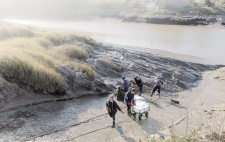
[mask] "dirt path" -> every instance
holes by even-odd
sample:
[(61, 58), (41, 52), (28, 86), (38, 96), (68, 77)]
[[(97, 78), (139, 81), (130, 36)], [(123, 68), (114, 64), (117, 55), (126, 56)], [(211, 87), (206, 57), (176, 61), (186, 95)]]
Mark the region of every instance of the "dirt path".
[(147, 133), (143, 131), (139, 125), (135, 123), (133, 123), (133, 120), (124, 116), (121, 115), (123, 114), (120, 114), (117, 116), (119, 120), (117, 122), (116, 128), (114, 129), (110, 127), (110, 121), (107, 115), (94, 119), (94, 120), (87, 123), (82, 123), (81, 125), (74, 127), (69, 128), (64, 131), (62, 131), (43, 136), (29, 141), (80, 141), (85, 141), (87, 140), (92, 142), (101, 141), (114, 141), (131, 142), (140, 141), (138, 140), (146, 141), (147, 139)]

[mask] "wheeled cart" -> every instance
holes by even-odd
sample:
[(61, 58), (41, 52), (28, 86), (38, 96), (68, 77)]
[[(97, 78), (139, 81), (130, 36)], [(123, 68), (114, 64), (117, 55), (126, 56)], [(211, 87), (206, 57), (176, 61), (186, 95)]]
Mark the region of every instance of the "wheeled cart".
[(131, 113), (134, 118), (138, 117), (139, 119), (140, 120), (141, 120), (143, 115), (147, 118), (149, 114), (150, 109), (150, 105), (147, 101), (146, 103), (146, 99), (140, 96), (136, 95), (134, 97), (134, 104), (131, 108)]

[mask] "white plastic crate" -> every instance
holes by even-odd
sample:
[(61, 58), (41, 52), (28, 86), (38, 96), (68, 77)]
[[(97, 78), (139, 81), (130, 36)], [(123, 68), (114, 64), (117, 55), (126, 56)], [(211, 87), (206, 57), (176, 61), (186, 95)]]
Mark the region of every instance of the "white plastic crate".
[(134, 98), (135, 105), (132, 106), (132, 111), (136, 113), (142, 113), (146, 112), (150, 110), (150, 104), (146, 102), (145, 98), (141, 97), (142, 96), (135, 95)]

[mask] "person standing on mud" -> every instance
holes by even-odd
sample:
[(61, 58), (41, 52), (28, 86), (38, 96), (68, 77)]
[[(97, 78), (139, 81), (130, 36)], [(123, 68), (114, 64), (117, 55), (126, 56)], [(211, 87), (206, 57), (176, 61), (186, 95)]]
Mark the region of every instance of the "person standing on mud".
[(129, 85), (128, 81), (124, 78), (126, 77), (122, 77), (123, 83), (123, 91), (126, 92), (128, 91)]
[(143, 89), (143, 83), (141, 79), (142, 78), (140, 78), (136, 76), (134, 78), (135, 82), (139, 89), (139, 95), (141, 96)]
[(159, 79), (157, 79), (156, 82), (156, 84), (154, 88), (153, 89), (151, 96), (152, 97), (155, 91), (159, 91), (158, 92), (160, 98), (161, 87), (163, 84), (163, 82)]
[(125, 100), (127, 107), (127, 112), (128, 116), (131, 116), (131, 106), (135, 103), (133, 101), (135, 92), (135, 88), (133, 88), (127, 92), (125, 96)]
[(124, 113), (121, 109), (116, 102), (115, 100), (114, 102), (114, 96), (116, 95), (112, 94), (109, 96), (109, 99), (106, 104), (106, 108), (108, 112), (108, 113), (113, 120), (112, 128), (116, 127), (115, 126), (115, 116), (117, 112), (117, 110), (122, 111), (120, 112)]

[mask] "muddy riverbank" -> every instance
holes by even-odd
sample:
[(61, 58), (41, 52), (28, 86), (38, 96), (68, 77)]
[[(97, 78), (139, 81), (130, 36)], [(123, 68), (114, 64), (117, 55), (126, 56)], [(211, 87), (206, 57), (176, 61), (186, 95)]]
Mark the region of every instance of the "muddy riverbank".
[(129, 22), (137, 22), (155, 24), (179, 25), (202, 25), (202, 26), (206, 25), (219, 24), (224, 25), (225, 20), (224, 13), (224, 7), (214, 7), (216, 6), (208, 7), (203, 5), (193, 4), (194, 5), (190, 5), (178, 8), (166, 8), (162, 9), (156, 8), (149, 8), (144, 5), (131, 5), (118, 12), (115, 13), (118, 13), (111, 16), (114, 17), (121, 19), (122, 21)]
[(191, 14), (185, 13), (187, 14), (181, 14), (174, 12), (169, 13), (171, 12), (166, 13), (166, 12), (162, 14), (158, 13), (144, 12), (140, 10), (139, 12), (138, 10), (130, 11), (129, 10), (125, 12), (121, 12), (118, 17), (120, 17), (121, 20), (125, 22), (134, 22), (143, 23), (156, 24), (175, 25), (190, 25), (195, 26), (199, 25), (203, 26), (206, 25), (210, 25), (217, 24), (224, 25), (225, 21), (225, 18), (223, 14), (215, 15), (197, 15)]
[[(126, 115), (118, 114), (118, 123), (115, 131), (108, 128), (102, 128), (99, 123), (104, 122), (110, 122), (109, 118), (100, 119), (93, 122), (90, 126), (96, 126), (95, 124), (96, 122), (98, 126), (97, 132), (95, 131), (81, 137), (77, 137), (69, 136), (69, 133), (72, 132), (76, 133), (77, 128), (71, 128), (63, 132), (59, 132), (34, 139), (34, 141), (40, 141), (47, 140), (51, 141), (58, 140), (62, 140), (58, 135), (62, 134), (67, 136), (63, 136), (63, 140), (67, 139), (73, 141), (83, 141), (87, 138), (91, 138), (94, 142), (99, 133), (106, 134), (100, 138), (104, 141), (112, 141), (116, 140), (121, 141), (138, 141), (136, 135), (130, 135), (134, 132), (139, 135), (139, 139), (146, 141), (146, 138), (158, 137), (159, 138), (169, 138), (173, 136), (185, 136), (193, 133), (194, 131), (197, 135), (197, 141), (224, 141), (224, 136), (223, 138), (225, 124), (224, 120), (225, 116), (224, 105), (224, 68), (214, 71), (210, 71), (204, 74), (203, 80), (201, 82), (199, 86), (190, 90), (174, 94), (172, 98), (178, 100), (181, 104), (175, 104), (170, 102), (170, 97), (166, 96), (162, 96), (160, 100), (154, 101), (157, 97), (150, 98), (148, 93), (143, 95), (149, 102), (151, 106), (150, 115), (149, 119), (144, 118), (141, 120), (132, 120), (128, 117)], [(140, 125), (143, 130), (147, 132), (148, 136), (146, 136), (138, 126), (134, 127), (136, 124)], [(117, 131), (121, 132), (121, 127), (123, 132), (118, 135), (114, 135)], [(129, 121), (128, 124), (123, 124), (124, 121)], [(111, 133), (115, 133), (113, 135), (114, 137), (111, 136)], [(123, 107), (125, 105), (119, 104)], [(129, 124), (129, 122), (134, 124)], [(138, 132), (136, 131), (138, 128)]]
[[(47, 43), (52, 43), (53, 48), (45, 47), (49, 50), (53, 50), (59, 48), (65, 48), (63, 44), (68, 44), (85, 49), (88, 53), (88, 58), (78, 61), (84, 65), (91, 65), (90, 69), (94, 71), (92, 79), (87, 75), (88, 70), (75, 71), (70, 65), (58, 64), (54, 67), (63, 78), (65, 82), (65, 94), (58, 95), (50, 94), (51, 89), (42, 91), (38, 91), (33, 87), (12, 78), (7, 78), (5, 71), (0, 76), (0, 135), (2, 141), (85, 141), (88, 137), (94, 142), (102, 132), (106, 135), (100, 138), (104, 141), (146, 141), (151, 134), (158, 134), (163, 137), (172, 137), (168, 127), (169, 121), (165, 116), (169, 113), (174, 120), (178, 120), (181, 116), (185, 115), (189, 102), (177, 106), (170, 103), (170, 96), (178, 92), (191, 89), (198, 86), (202, 78), (202, 74), (207, 71), (212, 71), (224, 66), (220, 65), (214, 65), (202, 64), (192, 56), (179, 55), (142, 48), (100, 43), (90, 38), (85, 38), (73, 35), (64, 35), (54, 34)], [(121, 85), (123, 76), (132, 84), (134, 76), (141, 77), (144, 82), (144, 96), (151, 105), (151, 115), (147, 120), (146, 118), (141, 121), (132, 119), (125, 114), (118, 114), (116, 129), (110, 129), (111, 121), (105, 109), (105, 103), (109, 94), (115, 92), (116, 88)], [(158, 77), (165, 83), (162, 90), (163, 94), (163, 98), (156, 102), (152, 102), (151, 98), (149, 98), (149, 93), (152, 89)], [(126, 106), (120, 101), (119, 105), (126, 111)], [(21, 34), (16, 35), (5, 34), (11, 36), (21, 36)], [(29, 37), (28, 40), (31, 40), (35, 37)], [(182, 133), (175, 133), (183, 136), (183, 130)], [(8, 37), (3, 34), (2, 37)], [(3, 38), (1, 42), (5, 43)], [(46, 48), (42, 49), (47, 52)]]
[[(2, 98), (4, 106), (0, 115), (1, 119), (0, 126), (2, 140), (16, 141), (27, 140), (32, 140), (43, 141), (41, 137), (48, 141), (60, 141), (69, 140), (73, 141), (77, 139), (81, 140), (87, 137), (95, 137), (100, 133), (106, 132), (109, 133), (116, 133), (112, 136), (109, 136), (109, 140), (103, 136), (103, 140), (110, 141), (116, 140), (129, 141), (147, 140), (149, 134), (153, 134), (162, 130), (166, 130), (165, 137), (169, 137), (170, 135), (164, 124), (156, 118), (151, 117), (148, 119), (141, 121), (134, 121), (125, 115), (119, 114), (118, 119), (118, 125), (116, 131), (112, 130), (110, 127), (111, 123), (105, 110), (105, 102), (108, 97), (99, 97), (95, 96), (95, 89), (90, 96), (84, 90), (83, 95), (88, 96), (80, 99), (78, 94), (82, 94), (81, 92), (71, 93), (68, 97), (77, 98), (79, 99), (64, 101), (56, 101), (58, 97), (48, 96), (43, 97), (42, 94), (33, 94), (34, 96), (20, 95), (14, 96), (15, 99)], [(118, 46), (112, 46), (99, 44), (101, 47), (96, 48), (91, 55), (87, 62), (94, 65), (96, 69), (96, 78), (100, 83), (99, 85), (105, 84), (109, 90), (115, 91), (115, 88), (120, 85), (121, 77), (124, 76), (131, 81), (134, 74), (142, 78), (145, 83), (143, 92), (148, 93), (154, 85), (154, 80), (159, 76), (164, 82), (163, 93), (166, 98), (173, 93), (189, 89), (197, 86), (198, 81), (200, 81), (202, 77), (202, 73), (209, 70), (214, 70), (222, 66), (200, 64), (181, 61), (175, 59), (163, 57), (146, 52), (137, 51), (130, 49), (122, 48)], [(157, 103), (153, 103), (153, 109), (156, 108), (153, 112), (158, 109), (162, 109), (161, 100)], [(4, 86), (7, 82), (1, 79), (1, 85), (2, 91), (6, 91), (7, 87), (11, 86), (8, 81), (9, 86)], [(40, 102), (36, 103), (38, 98), (41, 98)], [(125, 109), (125, 106), (121, 103), (120, 105)], [(18, 106), (15, 105), (15, 101), (17, 101)], [(76, 135), (71, 135), (71, 131), (75, 134)], [(98, 88), (98, 84), (95, 84), (96, 88)], [(65, 137), (60, 137), (66, 133)], [(50, 135), (50, 139), (45, 137)], [(18, 90), (18, 86), (14, 85)], [(103, 126), (101, 122), (105, 122)], [(89, 129), (93, 127), (93, 131)], [(165, 105), (170, 103), (166, 102)], [(27, 105), (21, 105), (25, 103)], [(128, 125), (130, 129), (127, 129)], [(72, 94), (75, 96), (70, 96)]]
[[(107, 141), (119, 141), (123, 142), (147, 141), (152, 136), (158, 136), (162, 138), (170, 138), (172, 134), (178, 136), (185, 136), (186, 134), (190, 134), (194, 131), (200, 135), (202, 139), (210, 141), (210, 137), (206, 136), (215, 133), (221, 134), (220, 130), (223, 130), (224, 125), (223, 120), (225, 116), (224, 111), (224, 98), (223, 94), (224, 90), (224, 74), (221, 69), (220, 70), (207, 72), (204, 76), (203, 80), (198, 87), (192, 89), (184, 92), (177, 92), (178, 96), (174, 95), (173, 99), (179, 100), (180, 104), (174, 104), (170, 102), (170, 96), (167, 96), (163, 91), (163, 95), (160, 100), (154, 101), (157, 97), (150, 98), (148, 93), (142, 94), (150, 104), (151, 109), (149, 118), (144, 118), (141, 120), (134, 120), (125, 114), (118, 113), (116, 118), (117, 124), (115, 129), (111, 129), (111, 121), (105, 109), (105, 103), (107, 99), (107, 96), (100, 97), (98, 96), (78, 99), (60, 102), (52, 102), (15, 109), (1, 114), (0, 116), (1, 120), (1, 133), (0, 131), (1, 140), (6, 141), (66, 141), (85, 141), (89, 139), (94, 142), (98, 140)], [(126, 113), (125, 104), (119, 103), (119, 104)], [(171, 132), (171, 126), (173, 126), (173, 132)], [(212, 93), (216, 90), (216, 91), (212, 97)], [(222, 78), (218, 78), (219, 75)]]

